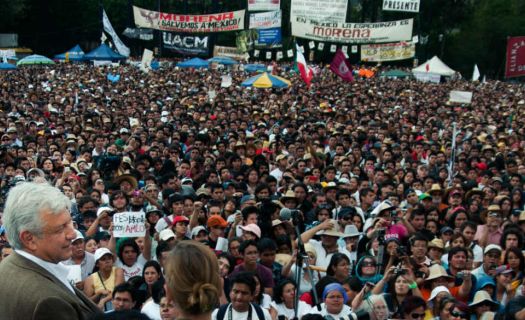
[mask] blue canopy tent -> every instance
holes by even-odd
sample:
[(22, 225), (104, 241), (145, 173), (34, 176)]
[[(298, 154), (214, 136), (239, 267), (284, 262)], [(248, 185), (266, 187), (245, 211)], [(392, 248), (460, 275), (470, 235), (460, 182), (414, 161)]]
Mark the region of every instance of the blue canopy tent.
[(247, 72), (263, 72), (267, 71), (267, 66), (263, 64), (247, 64), (244, 66), (244, 70)]
[(216, 63), (224, 65), (232, 65), (240, 63), (234, 59), (230, 57), (222, 56), (218, 56), (208, 59), (207, 61), (212, 63)]
[(198, 58), (194, 58), (192, 59), (177, 63), (177, 67), (184, 68), (208, 68), (209, 66), (209, 62), (205, 60)]
[(12, 70), (17, 69), (16, 66), (8, 63), (0, 63), (0, 70)]
[(54, 59), (59, 60), (66, 60), (66, 54), (68, 55), (68, 59), (71, 61), (83, 61), (85, 53), (84, 52), (78, 44), (69, 50), (61, 54), (54, 55)]
[(115, 52), (105, 44), (101, 44), (100, 46), (88, 53), (84, 55), (84, 59), (87, 60), (109, 60), (113, 61), (118, 60), (124, 60), (127, 58), (126, 57)]

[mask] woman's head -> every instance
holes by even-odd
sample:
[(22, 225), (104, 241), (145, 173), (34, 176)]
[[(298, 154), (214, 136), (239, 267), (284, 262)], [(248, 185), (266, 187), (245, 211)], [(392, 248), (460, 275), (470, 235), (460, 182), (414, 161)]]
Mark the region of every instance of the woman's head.
[(120, 244), (120, 249), (118, 253), (119, 258), (122, 263), (128, 266), (132, 266), (137, 260), (140, 253), (140, 249), (137, 243), (132, 239), (128, 239), (124, 241), (123, 241), (121, 245)]
[(402, 315), (404, 316), (403, 319), (412, 320), (421, 319), (425, 319), (426, 302), (422, 298), (415, 296), (410, 296), (405, 299), (402, 304), (400, 310)]
[(193, 315), (208, 313), (212, 311), (219, 302), (220, 290), (221, 286), (217, 259), (210, 248), (201, 243), (190, 240), (179, 242), (172, 251), (167, 261), (166, 270), (166, 276), (168, 296), (183, 313)]
[(327, 312), (332, 314), (336, 314), (340, 313), (344, 305), (348, 302), (348, 297), (344, 288), (338, 283), (331, 283), (326, 286), (323, 291), (322, 297), (326, 307)]
[(147, 262), (146, 262), (143, 268), (143, 272), (142, 275), (146, 283), (146, 284), (151, 285), (160, 279), (163, 278), (162, 272), (160, 264), (157, 261), (151, 260)]
[(376, 274), (377, 266), (377, 264), (373, 256), (367, 256), (362, 259), (362, 260), (360, 264), (360, 274), (363, 276), (368, 277), (372, 276)]
[(342, 253), (335, 253), (332, 257), (328, 266), (326, 274), (330, 276), (334, 276), (334, 277), (343, 279), (349, 276), (350, 270), (350, 262), (349, 257)]
[(296, 287), (294, 281), (293, 281), (289, 279), (286, 279), (282, 281), (275, 287), (274, 292), (274, 299), (276, 303), (283, 303), (289, 302), (294, 300), (295, 294), (295, 289)]
[(506, 249), (504, 260), (504, 264), (506, 264), (510, 266), (510, 268), (514, 270), (520, 272), (518, 271), (524, 272), (525, 270), (525, 258), (520, 249), (516, 247), (511, 247)]
[(389, 310), (385, 300), (382, 295), (370, 295), (361, 305), (360, 310), (361, 310), (369, 314), (371, 320), (385, 320), (389, 318)]

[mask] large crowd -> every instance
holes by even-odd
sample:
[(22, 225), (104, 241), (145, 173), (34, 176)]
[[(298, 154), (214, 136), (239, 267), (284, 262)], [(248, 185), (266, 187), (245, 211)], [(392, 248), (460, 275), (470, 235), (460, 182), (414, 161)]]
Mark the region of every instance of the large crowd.
[[(240, 68), (180, 69), (169, 65), (146, 74), (132, 65), (96, 67), (63, 63), (52, 67), (26, 67), (0, 74), (0, 149), (1, 205), (8, 207), (10, 190), (27, 185), (47, 184), (57, 188), (71, 203), (67, 205), (74, 225), (71, 257), (60, 264), (81, 266), (81, 281), (74, 283), (104, 313), (133, 309), (152, 319), (182, 319), (178, 310), (212, 312), (212, 319), (371, 319), (375, 320), (398, 319), (525, 319), (524, 254), (525, 206), (525, 87), (521, 84), (496, 81), (480, 82), (450, 80), (435, 85), (410, 79), (358, 78), (346, 84), (322, 64), (308, 88), (290, 65), (274, 63), (272, 73), (291, 80), (291, 87), (283, 89), (259, 89), (241, 86), (241, 82), (251, 75)], [(193, 271), (219, 275), (217, 299), (205, 299), (214, 292), (210, 285), (190, 283), (180, 271), (169, 274), (168, 255), (183, 251), (191, 240), (203, 243), (216, 258), (216, 263), (200, 265)], [(146, 236), (135, 238), (118, 238), (113, 235), (114, 214), (143, 211), (145, 215)], [(23, 248), (0, 223), (1, 260)], [(474, 92), (471, 104), (449, 103), (451, 89)], [(189, 287), (184, 304), (171, 298), (164, 285)], [(232, 86), (223, 85), (222, 76), (229, 74), (233, 80)], [(187, 254), (193, 260), (207, 252)], [(108, 74), (121, 76), (119, 80), (108, 80)]]

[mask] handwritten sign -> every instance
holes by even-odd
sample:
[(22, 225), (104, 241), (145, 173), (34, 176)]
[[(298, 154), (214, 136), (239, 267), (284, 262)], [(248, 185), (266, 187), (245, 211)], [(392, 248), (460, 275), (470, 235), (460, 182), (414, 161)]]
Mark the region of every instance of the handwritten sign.
[(128, 212), (118, 213), (113, 216), (113, 223), (114, 227), (113, 231), (114, 237), (141, 237), (145, 236), (146, 229), (145, 228), (145, 213), (141, 211), (142, 212)]

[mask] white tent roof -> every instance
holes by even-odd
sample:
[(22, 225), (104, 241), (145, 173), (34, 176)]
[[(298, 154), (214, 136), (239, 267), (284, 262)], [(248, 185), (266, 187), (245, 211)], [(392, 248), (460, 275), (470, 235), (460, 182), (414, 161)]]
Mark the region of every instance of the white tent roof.
[(434, 57), (417, 67), (413, 69), (412, 70), (413, 73), (426, 73), (437, 74), (443, 76), (453, 76), (455, 73), (455, 71), (449, 67), (444, 63), (436, 56), (434, 56)]

